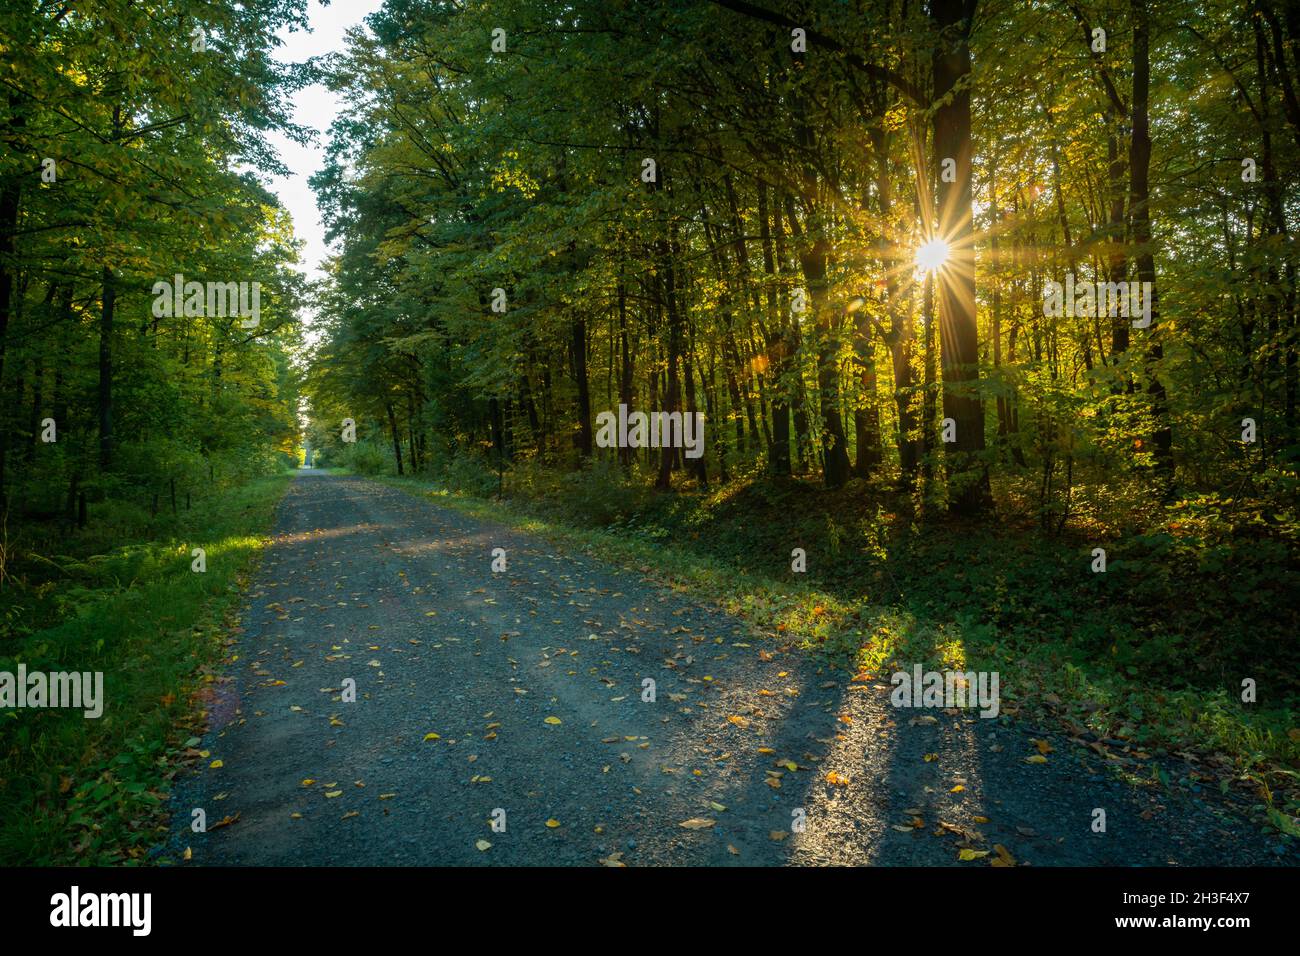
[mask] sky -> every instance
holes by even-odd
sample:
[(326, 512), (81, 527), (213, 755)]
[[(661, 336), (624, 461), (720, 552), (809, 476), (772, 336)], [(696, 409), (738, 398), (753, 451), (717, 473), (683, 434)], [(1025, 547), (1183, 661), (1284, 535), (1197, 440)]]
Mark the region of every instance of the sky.
[[(329, 253), (324, 236), (324, 230), (308, 180), (323, 165), (326, 134), (340, 107), (339, 98), (321, 85), (313, 85), (298, 92), (293, 98), (294, 122), (316, 129), (319, 134), (312, 145), (300, 146), (275, 132), (268, 138), (291, 173), (287, 176), (270, 176), (268, 185), (291, 214), (296, 236), (306, 242), (302, 251), (302, 267), (309, 278), (320, 278), (320, 263)], [(277, 50), (277, 58), (285, 62), (300, 62), (310, 57), (342, 49), (346, 30), (361, 24), (364, 17), (380, 8), (383, 0), (337, 0), (325, 7), (317, 0), (311, 0), (309, 7), (311, 32), (281, 30), (279, 35), (284, 44)], [(303, 317), (309, 325), (312, 317), (308, 314)]]

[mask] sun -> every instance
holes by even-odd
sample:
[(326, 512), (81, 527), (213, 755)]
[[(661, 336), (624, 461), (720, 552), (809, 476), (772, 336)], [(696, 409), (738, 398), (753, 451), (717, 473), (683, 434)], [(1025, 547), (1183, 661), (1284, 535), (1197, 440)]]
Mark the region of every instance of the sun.
[(948, 244), (942, 238), (934, 238), (919, 248), (916, 253), (915, 262), (918, 269), (923, 272), (929, 272), (937, 270), (942, 267), (949, 257), (950, 249)]

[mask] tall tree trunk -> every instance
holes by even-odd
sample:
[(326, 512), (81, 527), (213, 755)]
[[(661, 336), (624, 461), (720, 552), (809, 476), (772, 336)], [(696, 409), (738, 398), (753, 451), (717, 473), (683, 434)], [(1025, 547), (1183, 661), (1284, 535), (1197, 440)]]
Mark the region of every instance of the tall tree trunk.
[(935, 102), (940, 103), (932, 118), (936, 159), (955, 159), (956, 169), (953, 183), (941, 176), (937, 188), (939, 228), (950, 249), (949, 261), (939, 283), (941, 317), (940, 328), (944, 391), (944, 414), (955, 421), (956, 441), (946, 446), (949, 450), (950, 511), (971, 516), (986, 510), (992, 504), (987, 465), (982, 459), (985, 445), (982, 401), (979, 396), (978, 343), (975, 307), (975, 260), (972, 213), (971, 126), (969, 75), (971, 66), (968, 36), (977, 0), (934, 0), (930, 8), (940, 35), (932, 60)]
[[(6, 355), (7, 333), (13, 307), (14, 275), (11, 265), (14, 250), (21, 193), (17, 178), (13, 177), (5, 181), (0, 191), (0, 381), (2, 381)], [(0, 434), (0, 516), (6, 511), (5, 471), (7, 443), (7, 428), (4, 434)], [(12, 111), (16, 102), (15, 95), (10, 96), (10, 107)]]
[[(626, 300), (626, 288), (620, 276), (617, 289), (618, 325), (619, 333), (620, 355), (619, 398), (630, 414), (633, 409), (635, 367), (629, 343), (627, 305)], [(619, 446), (618, 453), (619, 460), (626, 470), (630, 468), (634, 460), (635, 450), (630, 447)]]
[(577, 389), (577, 412), (579, 428), (578, 437), (578, 449), (583, 459), (590, 459), (593, 449), (593, 437), (587, 354), (587, 336), (585, 320), (581, 315), (575, 314), (571, 328), (571, 342), (574, 376)]
[(1149, 52), (1150, 18), (1146, 0), (1130, 0), (1134, 27), (1133, 62), (1132, 132), (1130, 154), (1130, 208), (1132, 220), (1132, 237), (1135, 244), (1138, 282), (1150, 283), (1151, 321), (1147, 331), (1149, 342), (1147, 353), (1147, 391), (1150, 399), (1153, 428), (1151, 437), (1157, 470), (1171, 484), (1173, 479), (1172, 432), (1168, 419), (1166, 390), (1159, 377), (1163, 353), (1160, 336), (1149, 208), (1149, 169), (1151, 150), (1148, 109), (1150, 76)]
[(384, 403), (390, 428), (391, 438), (397, 473), (400, 477), (404, 473), (400, 434), (397, 423), (393, 406), (391, 401)]
[[(667, 372), (663, 408), (668, 414), (681, 411), (680, 363), (684, 346), (683, 323), (678, 307), (676, 284), (675, 263), (672, 246), (665, 240), (661, 239), (656, 243), (662, 278), (659, 288), (662, 292), (662, 304), (668, 325), (668, 339)], [(676, 456), (676, 450), (666, 442), (660, 450), (658, 475), (655, 486), (662, 490), (671, 490), (671, 474)]]
[(841, 322), (829, 300), (827, 277), (828, 244), (824, 235), (827, 224), (816, 221), (819, 214), (812, 213), (806, 235), (807, 244), (799, 256), (807, 286), (808, 305), (817, 335), (817, 382), (822, 431), (823, 478), (828, 488), (842, 487), (850, 476), (850, 465), (844, 428), (840, 410), (839, 340), (838, 329)]
[(111, 468), (114, 448), (112, 409), (112, 379), (113, 375), (112, 346), (116, 293), (116, 281), (110, 266), (104, 265), (102, 272), (102, 292), (98, 366), (99, 376), (97, 403), (99, 430), (99, 463), (101, 471), (106, 472)]
[[(771, 471), (778, 476), (791, 476), (790, 425), (790, 407), (785, 395), (786, 384), (784, 378), (788, 370), (789, 359), (785, 333), (786, 321), (777, 287), (778, 280), (771, 228), (769, 222), (766, 184), (760, 180), (757, 186), (757, 199), (767, 301), (766, 347), (768, 364), (773, 383), (772, 406), (772, 438), (770, 460)], [(780, 207), (779, 202), (772, 206), (772, 215), (779, 231)]]

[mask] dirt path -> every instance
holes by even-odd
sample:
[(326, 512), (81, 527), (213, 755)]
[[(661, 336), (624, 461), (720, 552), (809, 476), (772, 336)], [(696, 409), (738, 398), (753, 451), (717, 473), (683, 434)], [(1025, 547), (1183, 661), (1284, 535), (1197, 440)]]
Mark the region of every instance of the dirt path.
[[(1272, 837), (1235, 815), (1216, 794), (1132, 786), (1119, 781), (1098, 755), (1054, 735), (1047, 763), (1026, 764), (1043, 732), (1001, 719), (892, 708), (883, 684), (854, 684), (796, 650), (785, 653), (739, 621), (591, 556), (566, 554), (546, 540), (478, 521), (376, 482), (303, 472), (282, 503), (276, 537), (250, 593), (243, 635), (202, 745), (210, 754), (173, 794), (175, 833), (162, 855), (176, 860), (190, 846), (194, 864), (337, 865), (593, 865), (614, 855), (625, 864), (850, 864), (987, 866), (996, 853), (959, 864), (960, 848), (991, 852), (998, 843), (1021, 865), (1295, 864)], [(199, 835), (188, 830), (193, 807), (204, 808), (209, 825), (238, 814), (237, 822)], [(1106, 810), (1107, 832), (1092, 833), (1093, 808)], [(494, 548), (506, 549), (507, 570), (491, 571)], [(357, 683), (354, 704), (339, 699), (347, 678)], [(642, 701), (645, 678), (655, 681), (655, 702)], [(505, 832), (489, 827), (496, 809), (505, 812)], [(696, 818), (715, 822), (699, 830), (679, 826)], [(807, 828), (794, 833), (799, 810)]]

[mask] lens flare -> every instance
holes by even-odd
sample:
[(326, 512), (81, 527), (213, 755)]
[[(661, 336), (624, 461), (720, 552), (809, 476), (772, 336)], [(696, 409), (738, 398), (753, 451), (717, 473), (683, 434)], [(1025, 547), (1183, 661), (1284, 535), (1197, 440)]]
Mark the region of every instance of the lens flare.
[(917, 268), (924, 272), (930, 272), (938, 269), (947, 261), (950, 250), (948, 244), (939, 237), (931, 240), (917, 250), (915, 260)]

